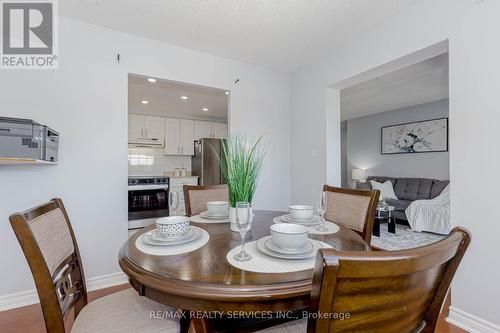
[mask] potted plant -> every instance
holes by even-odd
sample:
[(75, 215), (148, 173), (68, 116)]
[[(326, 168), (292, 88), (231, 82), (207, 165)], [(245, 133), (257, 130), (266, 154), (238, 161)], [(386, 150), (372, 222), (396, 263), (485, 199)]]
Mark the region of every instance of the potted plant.
[(220, 164), (223, 175), (227, 183), (229, 191), (230, 218), (231, 220), (231, 230), (237, 231), (235, 207), (237, 202), (249, 202), (251, 206), (253, 200), (266, 151), (260, 147), (263, 136), (254, 141), (244, 136), (234, 135), (223, 140), (221, 156), (217, 156)]

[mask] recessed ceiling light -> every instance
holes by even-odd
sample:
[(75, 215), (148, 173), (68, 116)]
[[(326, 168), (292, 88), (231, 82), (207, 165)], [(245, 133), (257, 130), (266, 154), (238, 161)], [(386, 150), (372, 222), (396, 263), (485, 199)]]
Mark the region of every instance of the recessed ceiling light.
[(150, 103), (146, 100), (142, 100), (141, 103), (143, 104), (147, 104)]
[(187, 100), (189, 98), (186, 96), (181, 96), (180, 98), (184, 100)]
[(226, 91), (225, 94), (228, 95), (229, 95), (229, 91)]
[(205, 112), (209, 110), (208, 108), (203, 108), (202, 111), (206, 111)]
[(156, 81), (156, 79), (152, 78), (148, 78), (147, 81), (151, 83), (155, 83)]

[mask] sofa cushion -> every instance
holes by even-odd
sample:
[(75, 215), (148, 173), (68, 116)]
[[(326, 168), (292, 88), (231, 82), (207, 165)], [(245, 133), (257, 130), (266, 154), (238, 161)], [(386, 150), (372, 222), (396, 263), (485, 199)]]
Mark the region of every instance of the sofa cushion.
[(385, 199), (386, 203), (390, 206), (394, 206), (396, 210), (400, 211), (404, 211), (409, 206), (412, 201), (408, 200), (401, 200), (389, 199)]
[(435, 180), (433, 183), (431, 190), (430, 197), (430, 199), (432, 199), (438, 196), (449, 183), (448, 179), (443, 181)]
[(380, 198), (385, 199), (398, 199), (394, 191), (393, 183), (389, 180), (383, 183), (380, 183), (373, 180), (370, 180), (370, 182), (372, 189), (381, 191), (380, 192)]
[(430, 197), (431, 188), (433, 183), (433, 179), (417, 178), (398, 178), (398, 179), (394, 187), (395, 192), (398, 199), (411, 200), (425, 199), (429, 199)]

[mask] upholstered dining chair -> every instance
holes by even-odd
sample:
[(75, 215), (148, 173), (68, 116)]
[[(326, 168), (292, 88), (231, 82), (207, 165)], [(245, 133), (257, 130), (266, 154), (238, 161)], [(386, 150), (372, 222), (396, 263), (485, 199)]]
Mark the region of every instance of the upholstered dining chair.
[(199, 214), (207, 210), (206, 202), (215, 201), (228, 201), (228, 185), (212, 185), (206, 186), (186, 185), (183, 186), (184, 199), (186, 211), (186, 216), (191, 216)]
[(327, 209), (325, 213), (325, 219), (332, 222), (341, 224), (355, 231), (370, 245), (376, 210), (378, 203), (380, 192), (377, 190), (365, 191), (367, 190), (344, 189), (325, 185), (323, 189), (327, 197)]
[(395, 251), (349, 252), (338, 252), (332, 249), (323, 249), (318, 252), (311, 295), (310, 319), (302, 319), (259, 331), (261, 333), (305, 333), (370, 332), (391, 333), (418, 332), (429, 333), (434, 332), (440, 311), (453, 277), (470, 242), (470, 235), (467, 230), (455, 227), (446, 239), (427, 246), (409, 250)]
[(71, 331), (79, 333), (144, 332), (180, 332), (180, 322), (172, 319), (150, 319), (150, 311), (176, 311), (139, 295), (131, 288), (98, 299), (88, 304), (87, 297), (87, 290), (82, 263), (79, 251), (69, 218), (62, 201), (58, 198), (51, 201), (22, 213), (16, 213), (10, 216), (11, 224), (29, 265), (34, 279), (48, 333), (65, 333), (65, 320), (73, 308), (75, 320)]

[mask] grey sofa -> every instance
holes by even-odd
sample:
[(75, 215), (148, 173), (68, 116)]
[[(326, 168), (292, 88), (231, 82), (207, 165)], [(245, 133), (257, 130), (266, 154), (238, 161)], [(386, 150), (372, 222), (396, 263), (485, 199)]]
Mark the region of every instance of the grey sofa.
[(377, 176), (369, 176), (366, 183), (357, 182), (355, 186), (359, 189), (371, 189), (370, 180), (372, 180), (383, 183), (389, 180), (392, 182), (394, 190), (398, 200), (390, 199), (386, 199), (386, 202), (391, 206), (395, 207), (394, 217), (397, 219), (407, 220), (405, 212), (410, 203), (416, 200), (427, 199), (432, 199), (438, 196), (449, 183), (449, 180), (441, 180), (422, 178), (400, 178)]

